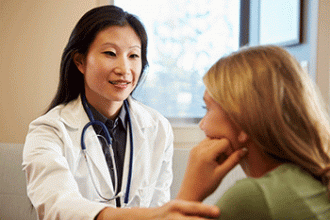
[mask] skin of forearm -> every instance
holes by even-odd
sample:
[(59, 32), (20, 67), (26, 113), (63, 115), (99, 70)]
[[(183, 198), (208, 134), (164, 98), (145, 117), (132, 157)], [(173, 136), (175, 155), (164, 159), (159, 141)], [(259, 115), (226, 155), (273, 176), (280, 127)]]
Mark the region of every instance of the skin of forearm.
[(115, 208), (107, 207), (102, 210), (98, 215), (96, 219), (99, 220), (128, 220), (126, 219), (142, 220), (155, 219), (153, 215), (152, 214), (155, 210), (152, 208)]

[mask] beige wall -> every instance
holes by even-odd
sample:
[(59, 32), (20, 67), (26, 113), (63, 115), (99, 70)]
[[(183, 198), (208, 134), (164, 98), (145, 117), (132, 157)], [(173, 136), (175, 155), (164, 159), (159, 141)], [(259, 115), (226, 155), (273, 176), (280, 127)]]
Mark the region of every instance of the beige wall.
[(319, 3), (318, 31), (317, 46), (316, 69), (316, 80), (322, 94), (330, 109), (330, 17), (329, 13), (330, 9), (330, 0), (320, 0)]
[[(0, 143), (24, 143), (25, 136), (27, 132), (28, 124), (34, 119), (43, 113), (55, 93), (58, 81), (58, 76), (60, 57), (69, 35), (76, 22), (85, 12), (93, 7), (110, 2), (106, 0), (30, 0), (26, 1), (16, 0), (0, 0), (0, 49), (0, 80), (1, 84), (0, 89)], [(322, 86), (321, 90), (324, 96), (328, 99), (329, 95), (329, 72), (330, 68), (329, 53), (329, 12), (330, 1), (324, 0), (319, 0), (320, 12), (318, 29), (320, 34), (318, 38), (318, 51), (316, 63), (317, 69), (317, 81)]]
[(92, 0), (58, 0), (54, 1), (34, 0), (23, 1), (19, 0), (0, 0), (0, 31), (1, 35), (0, 44), (0, 80), (1, 84), (0, 89), (0, 120), (1, 124), (0, 133), (0, 142), (23, 143), (27, 132), (28, 125), (31, 121), (44, 112), (51, 99), (54, 95), (57, 87), (61, 54), (67, 41), (72, 29), (77, 21), (86, 11), (98, 5), (100, 1)]

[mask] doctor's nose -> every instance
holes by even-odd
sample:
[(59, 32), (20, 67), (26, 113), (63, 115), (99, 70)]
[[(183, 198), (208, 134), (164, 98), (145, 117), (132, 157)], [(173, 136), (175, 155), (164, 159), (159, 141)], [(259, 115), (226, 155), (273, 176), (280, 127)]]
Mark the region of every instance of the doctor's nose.
[(116, 62), (116, 65), (114, 69), (115, 73), (119, 75), (124, 75), (130, 73), (130, 66), (128, 60), (124, 59), (126, 58), (124, 58), (118, 59), (118, 62)]

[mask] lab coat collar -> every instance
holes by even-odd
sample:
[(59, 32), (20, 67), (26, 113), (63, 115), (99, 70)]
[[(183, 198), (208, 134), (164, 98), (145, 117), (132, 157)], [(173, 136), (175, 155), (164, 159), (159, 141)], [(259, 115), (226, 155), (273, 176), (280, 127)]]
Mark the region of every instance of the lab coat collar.
[(89, 121), (88, 115), (86, 113), (84, 109), (82, 103), (80, 95), (78, 98), (70, 102), (62, 109), (61, 114), (61, 120), (68, 126), (73, 129), (77, 129), (85, 126)]
[[(79, 129), (77, 128), (82, 127), (89, 122), (89, 119), (82, 105), (81, 97), (80, 95), (77, 99), (72, 101), (65, 106), (62, 110), (61, 117), (63, 122), (70, 127), (74, 129)], [(132, 124), (134, 124), (138, 127), (142, 129), (149, 127), (152, 127), (155, 123), (155, 122), (151, 115), (142, 107), (140, 103), (139, 103), (130, 96), (128, 98), (130, 114), (131, 116)]]

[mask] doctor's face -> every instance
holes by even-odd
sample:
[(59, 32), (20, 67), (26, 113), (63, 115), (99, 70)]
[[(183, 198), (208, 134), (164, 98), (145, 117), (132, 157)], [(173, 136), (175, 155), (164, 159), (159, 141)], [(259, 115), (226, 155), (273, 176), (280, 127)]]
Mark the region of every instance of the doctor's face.
[(206, 90), (203, 97), (206, 107), (207, 111), (200, 123), (199, 126), (204, 132), (206, 136), (212, 139), (216, 138), (217, 139), (225, 138), (229, 140), (234, 150), (239, 148), (238, 137), (240, 135), (241, 131), (230, 119), (218, 103), (216, 103)]
[(141, 40), (135, 32), (133, 28), (128, 25), (126, 26), (111, 26), (98, 33), (91, 45), (86, 56), (78, 55), (75, 59), (76, 66), (84, 76), (85, 92), (87, 100), (94, 106), (100, 103), (104, 103), (121, 102), (129, 96), (136, 86), (142, 70), (141, 47)]

